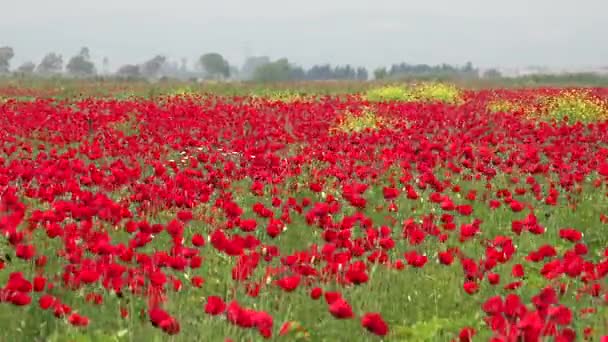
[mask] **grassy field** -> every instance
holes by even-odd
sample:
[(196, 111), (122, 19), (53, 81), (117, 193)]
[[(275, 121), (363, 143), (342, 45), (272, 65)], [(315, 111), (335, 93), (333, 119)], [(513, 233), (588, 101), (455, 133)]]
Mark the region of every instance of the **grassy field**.
[(383, 86), (376, 84), (281, 86), (277, 87), (208, 85), (206, 89), (173, 84), (154, 87), (144, 84), (71, 84), (43, 88), (14, 85), (0, 88), (0, 229), (3, 235), (0, 253), (0, 341), (345, 341), (608, 341), (608, 88), (465, 89), (440, 83)]

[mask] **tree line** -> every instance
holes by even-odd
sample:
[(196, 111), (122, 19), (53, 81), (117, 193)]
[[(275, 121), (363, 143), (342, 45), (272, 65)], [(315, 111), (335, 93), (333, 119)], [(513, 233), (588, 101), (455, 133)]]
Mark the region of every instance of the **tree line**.
[(109, 72), (109, 58), (103, 58), (101, 73), (91, 59), (90, 48), (83, 47), (64, 64), (63, 55), (52, 52), (45, 55), (39, 63), (26, 62), (14, 69), (10, 69), (10, 62), (15, 53), (11, 47), (0, 47), (0, 74), (11, 74), (41, 76), (65, 76), (83, 78), (100, 75), (126, 79), (158, 79), (163, 78), (221, 80), (248, 80), (262, 82), (291, 81), (307, 80), (314, 81), (345, 80), (367, 80), (371, 78), (382, 80), (394, 80), (408, 78), (453, 78), (500, 77), (498, 70), (488, 70), (483, 75), (469, 62), (461, 67), (444, 64), (433, 66), (425, 64), (412, 64), (402, 63), (376, 69), (371, 74), (365, 67), (359, 66), (343, 65), (333, 66), (329, 64), (315, 65), (309, 68), (305, 68), (290, 62), (286, 57), (274, 60), (266, 56), (248, 57), (240, 68), (233, 65), (220, 53), (207, 53), (202, 55), (195, 61), (193, 70), (188, 67), (188, 61), (184, 58), (179, 62), (169, 60), (166, 56), (157, 55), (141, 63), (121, 65), (113, 74)]

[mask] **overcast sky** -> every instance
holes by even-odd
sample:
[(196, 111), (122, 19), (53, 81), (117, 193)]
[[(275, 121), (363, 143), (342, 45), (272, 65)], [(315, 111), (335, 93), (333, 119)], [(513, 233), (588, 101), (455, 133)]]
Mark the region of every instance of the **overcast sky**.
[(322, 63), (363, 65), (371, 68), (403, 61), (414, 63), (444, 63), (462, 64), (469, 60), (482, 67), (540, 65), (573, 67), (608, 65), (608, 0), (428, 0), (419, 1), (393, 0), (162, 0), (0, 0), (0, 46), (9, 45), (15, 49), (14, 67), (27, 59), (37, 63), (46, 52), (56, 51), (68, 57), (78, 52), (80, 46), (88, 46), (97, 62), (106, 55), (114, 68), (125, 63), (140, 63), (156, 54), (164, 54), (176, 60), (186, 56), (190, 61), (204, 52), (221, 52), (232, 63), (240, 66), (247, 55), (267, 55), (272, 58), (287, 57), (293, 62), (306, 66)]

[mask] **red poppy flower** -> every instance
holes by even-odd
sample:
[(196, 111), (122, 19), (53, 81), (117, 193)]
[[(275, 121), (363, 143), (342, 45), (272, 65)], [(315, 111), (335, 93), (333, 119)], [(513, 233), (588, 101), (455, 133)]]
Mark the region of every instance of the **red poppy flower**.
[(205, 282), (203, 277), (199, 276), (194, 276), (193, 278), (192, 276), (191, 282), (194, 287), (201, 288), (204, 283)]
[(348, 302), (341, 298), (339, 298), (329, 305), (329, 310), (332, 315), (336, 318), (341, 319), (348, 319), (354, 317), (353, 313), (352, 308)]
[(224, 312), (226, 308), (226, 304), (225, 303), (220, 297), (214, 296), (208, 296), (207, 299), (206, 304), (204, 309), (207, 314), (214, 315), (218, 315)]
[(68, 320), (71, 325), (81, 327), (86, 327), (89, 323), (89, 318), (88, 318), (77, 313), (73, 313), (69, 316)]
[(512, 272), (513, 277), (520, 278), (524, 276), (524, 268), (522, 264), (517, 264), (512, 267)]
[(399, 190), (395, 188), (385, 187), (383, 189), (383, 195), (386, 200), (392, 200), (396, 198), (399, 194)]
[(197, 233), (192, 236), (192, 244), (197, 247), (201, 247), (205, 245), (205, 238), (200, 234)]
[(473, 294), (477, 292), (479, 288), (479, 286), (476, 282), (470, 281), (466, 281), (463, 286), (464, 290), (467, 294)]
[(319, 299), (322, 296), (323, 292), (321, 288), (317, 287), (316, 287), (312, 289), (310, 293), (310, 297), (315, 300)]
[(445, 251), (443, 252), (439, 252), (438, 255), (440, 263), (446, 265), (450, 265), (453, 263), (454, 259), (454, 258), (453, 254), (449, 251)]
[(388, 332), (388, 326), (379, 313), (367, 313), (362, 316), (361, 321), (362, 326), (372, 333), (379, 336), (385, 336)]
[(300, 283), (301, 277), (298, 275), (292, 275), (294, 276), (290, 276), (284, 277), (276, 281), (276, 284), (282, 289), (287, 292), (291, 292), (295, 290), (298, 286)]

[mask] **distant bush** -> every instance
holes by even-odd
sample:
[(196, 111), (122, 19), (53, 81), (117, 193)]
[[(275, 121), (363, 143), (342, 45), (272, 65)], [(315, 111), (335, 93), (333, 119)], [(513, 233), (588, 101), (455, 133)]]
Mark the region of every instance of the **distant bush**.
[(432, 102), (437, 101), (450, 104), (459, 104), (462, 100), (462, 95), (460, 89), (453, 85), (444, 83), (422, 83), (413, 89), (415, 97), (421, 101), (428, 102)]
[(589, 122), (608, 119), (608, 102), (604, 99), (592, 95), (589, 91), (583, 90), (568, 90), (563, 92), (559, 95), (554, 97), (547, 97), (540, 99), (547, 111), (548, 118), (560, 121), (579, 122)]
[(375, 102), (386, 101), (417, 102), (441, 102), (451, 104), (457, 104), (461, 102), (462, 95), (460, 89), (453, 85), (444, 83), (426, 82), (415, 85), (401, 87), (399, 86), (387, 86), (379, 88), (375, 88), (368, 91), (364, 95), (367, 100)]
[(396, 101), (411, 102), (416, 100), (413, 96), (412, 92), (408, 89), (404, 87), (394, 86), (383, 86), (385, 87), (371, 89), (365, 93), (365, 98), (369, 101), (377, 102), (386, 101)]

